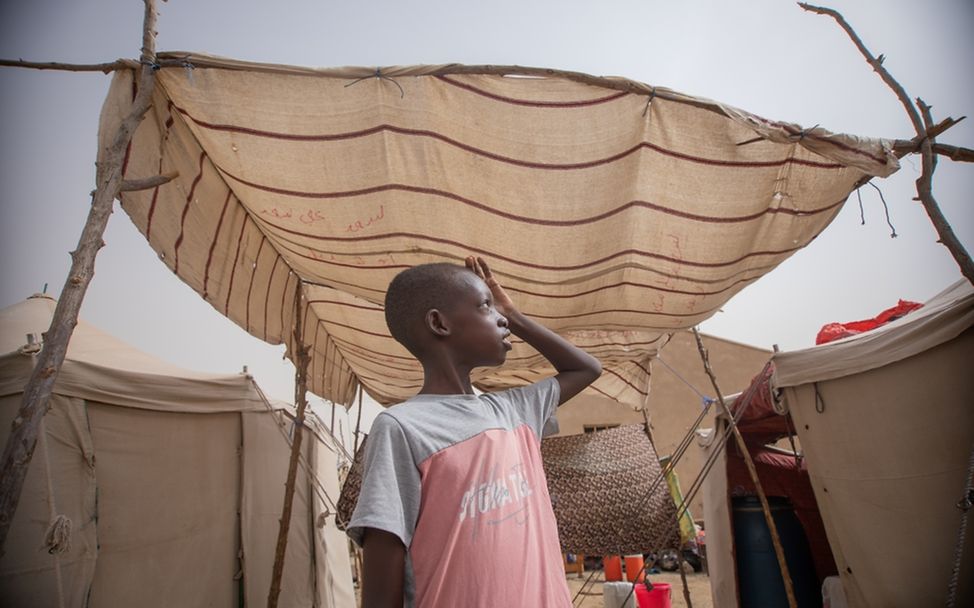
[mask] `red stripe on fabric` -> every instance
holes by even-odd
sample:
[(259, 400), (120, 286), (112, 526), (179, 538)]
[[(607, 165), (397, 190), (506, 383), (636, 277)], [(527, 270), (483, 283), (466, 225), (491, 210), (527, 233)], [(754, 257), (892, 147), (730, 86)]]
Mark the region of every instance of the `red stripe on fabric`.
[(383, 313), (384, 309), (380, 307), (360, 305), (339, 301), (322, 299), (308, 300), (308, 304), (317, 304), (322, 303), (331, 304), (376, 312)]
[[(132, 145), (132, 139), (130, 138), (125, 151), (121, 168), (121, 178), (124, 180), (129, 162)], [(138, 88), (138, 84), (134, 74), (131, 86), (131, 93), (132, 97), (131, 101), (134, 103), (137, 96)]]
[(365, 334), (389, 340), (393, 340), (391, 335), (374, 332), (360, 328), (330, 320), (322, 320), (327, 324), (341, 327)]
[(146, 240), (151, 243), (151, 233), (153, 217), (157, 202), (159, 191), (159, 186), (154, 187), (147, 215), (146, 236)]
[(640, 314), (682, 318), (689, 317), (694, 317), (704, 314), (710, 313), (720, 309), (723, 304), (719, 304), (713, 308), (689, 313), (667, 313), (656, 311), (632, 309), (612, 309), (598, 310), (575, 314), (567, 315), (544, 315), (539, 313), (527, 311), (524, 312), (527, 316), (536, 318), (560, 320), (565, 319), (571, 319), (603, 314)]
[(288, 334), (290, 333), (285, 326), (285, 307), (286, 297), (288, 293), (288, 286), (293, 275), (290, 271), (285, 280), (285, 284), (282, 290), (282, 294), (280, 310), (281, 311), (280, 328), (283, 343), (288, 344)]
[(619, 282), (569, 294), (545, 294), (509, 286), (505, 286), (506, 291), (544, 298), (557, 299), (572, 299), (611, 289), (628, 286), (636, 288), (680, 295), (699, 296), (709, 296), (723, 293), (742, 283), (751, 282), (753, 278), (739, 280), (720, 290), (699, 292), (683, 290), (628, 281)]
[(184, 225), (187, 214), (198, 183), (201, 181), (204, 161), (206, 156), (204, 151), (200, 153), (198, 171), (189, 191), (181, 214), (180, 223), (180, 231), (174, 245), (174, 272), (178, 274), (179, 260), (179, 250), (184, 237)]
[[(559, 266), (544, 265), (520, 260), (451, 240), (422, 234), (400, 232), (358, 237), (332, 237), (310, 234), (283, 228), (264, 219), (264, 223), (283, 232), (321, 241), (368, 241), (393, 238), (403, 238), (428, 241), (457, 247), (467, 252), (480, 254), (488, 259), (499, 260), (522, 266), (541, 270), (562, 271), (579, 270), (594, 267), (617, 258), (632, 255), (637, 255), (669, 262), (685, 266), (704, 268), (720, 268), (734, 265), (752, 257), (789, 254), (798, 251), (801, 247), (778, 250), (753, 251), (733, 260), (718, 262), (701, 262), (686, 260), (647, 251), (632, 249), (621, 250), (590, 262), (575, 265)], [(410, 265), (384, 265), (348, 264), (325, 259), (301, 253), (293, 249), (285, 248), (290, 252), (300, 257), (329, 265), (364, 270), (409, 269)], [(319, 251), (327, 255), (351, 255), (340, 252)], [(679, 277), (683, 280), (695, 281), (691, 278)]]
[[(312, 343), (312, 352), (316, 351), (319, 338), (319, 331), (321, 324), (320, 322), (315, 324), (315, 328)], [(314, 373), (314, 362), (312, 359), (312, 368), (311, 373)]]
[(208, 299), (208, 284), (209, 274), (215, 248), (232, 194), (232, 191), (228, 189), (227, 195), (225, 199), (214, 235), (209, 248), (208, 255), (205, 267), (204, 276), (203, 295), (204, 299)]
[(259, 265), (260, 258), (264, 245), (267, 241), (266, 235), (261, 241), (253, 264), (251, 268), (247, 297), (245, 319), (245, 328), (249, 334), (251, 333), (250, 320), (250, 304), (254, 281)]
[(300, 337), (303, 345), (307, 333), (308, 323), (308, 316), (310, 312), (310, 307), (306, 302), (303, 308), (302, 329), (302, 334)]
[(239, 256), (243, 233), (248, 221), (249, 217), (248, 215), (244, 215), (237, 241), (236, 250), (232, 267), (231, 268), (231, 273), (227, 291), (227, 296), (225, 306), (224, 315), (229, 317), (229, 302), (231, 298), (236, 269)]
[(643, 372), (647, 374), (647, 376), (650, 376), (651, 374), (650, 370), (642, 365), (639, 361), (635, 360), (631, 360), (631, 362)]
[(315, 192), (292, 190), (259, 184), (239, 177), (221, 169), (222, 173), (240, 183), (267, 192), (300, 198), (324, 199), (349, 198), (391, 191), (405, 192), (428, 195), (452, 200), (505, 219), (535, 225), (573, 227), (597, 222), (619, 214), (631, 208), (642, 208), (685, 219), (708, 223), (742, 223), (757, 219), (765, 215), (780, 214), (804, 217), (821, 213), (831, 210), (845, 202), (846, 198), (825, 207), (808, 210), (798, 210), (783, 208), (770, 208), (748, 215), (727, 217), (709, 216), (686, 212), (643, 200), (633, 200), (606, 212), (585, 218), (566, 220), (534, 218), (503, 211), (482, 203), (445, 190), (394, 183), (347, 191)]
[(599, 389), (594, 383), (585, 388), (591, 389), (599, 393), (609, 399), (616, 401), (617, 399), (604, 391)]
[[(146, 240), (151, 242), (151, 229), (152, 221), (157, 201), (160, 186), (157, 186), (153, 189), (153, 193), (148, 212), (146, 232)], [(169, 113), (169, 117), (165, 124), (165, 129), (162, 136), (164, 142), (168, 136), (169, 129), (173, 123), (173, 118), (171, 112), (173, 103), (170, 100), (167, 110)], [(162, 147), (160, 154), (158, 172), (162, 174), (163, 158), (165, 147)], [(130, 141), (129, 147), (132, 145)]]
[[(616, 313), (635, 314), (643, 314), (684, 317), (692, 317), (719, 309), (722, 304), (709, 310), (698, 311), (686, 314), (680, 313), (665, 313), (646, 310), (628, 309), (611, 309), (590, 311), (583, 313), (568, 315), (546, 315), (534, 312), (524, 311), (527, 316), (536, 318), (547, 319), (562, 319), (583, 317), (600, 314), (612, 314)], [(319, 299), (309, 301), (308, 304), (321, 303), (331, 304), (375, 312), (384, 313), (384, 309), (377, 307), (370, 307), (332, 300)]]
[[(385, 290), (366, 287), (353, 283), (340, 281), (329, 277), (327, 280), (332, 283), (349, 287), (353, 287), (361, 290), (373, 292), (381, 295), (385, 293)], [(306, 284), (332, 289), (338, 289), (330, 284), (318, 283), (309, 281), (305, 281)], [(290, 252), (290, 250), (286, 248), (283, 249)]]
[(786, 164), (796, 164), (826, 169), (842, 169), (844, 165), (833, 163), (823, 163), (790, 157), (773, 161), (735, 161), (704, 158), (672, 150), (647, 142), (642, 142), (622, 151), (604, 158), (576, 163), (545, 163), (514, 158), (491, 152), (459, 141), (433, 131), (418, 129), (412, 129), (385, 124), (356, 131), (326, 135), (304, 135), (275, 132), (198, 120), (185, 110), (177, 106), (177, 110), (200, 127), (217, 131), (231, 132), (258, 137), (291, 141), (320, 142), (354, 139), (376, 134), (382, 132), (390, 132), (402, 135), (432, 138), (473, 154), (508, 164), (529, 168), (560, 171), (586, 169), (614, 162), (644, 148), (653, 150), (664, 155), (699, 164), (743, 168), (762, 168), (782, 166)]
[(270, 273), (265, 294), (263, 320), (263, 340), (267, 342), (267, 313), (269, 305), (269, 298), (271, 289), (278, 265), (282, 257), (278, 254), (274, 260), (274, 264)]
[(644, 391), (638, 388), (620, 374), (609, 368), (605, 368), (604, 371), (615, 376), (624, 383), (643, 396), (648, 398), (648, 391)]
[(571, 108), (591, 106), (608, 102), (629, 95), (627, 91), (618, 92), (605, 97), (581, 101), (559, 102), (547, 102), (526, 100), (508, 97), (486, 91), (468, 84), (457, 81), (440, 74), (436, 78), (451, 85), (490, 99), (514, 105), (547, 108)]
[[(374, 356), (377, 364), (387, 365), (392, 368), (407, 371), (414, 369), (418, 362), (414, 357), (394, 354), (373, 349), (340, 337), (330, 334), (330, 339), (343, 345), (342, 347), (356, 357), (368, 359)], [(530, 361), (529, 360), (541, 358), (540, 354), (534, 354), (518, 357), (507, 357), (507, 363)], [(406, 361), (414, 364), (409, 367), (398, 367), (389, 361), (381, 359), (393, 359), (399, 361)], [(589, 353), (606, 346), (612, 346), (616, 344), (588, 345), (585, 349)], [(609, 357), (603, 356), (599, 358), (608, 361)], [(321, 319), (320, 323), (329, 323)], [(627, 358), (625, 362), (633, 361)]]
[(407, 379), (402, 379), (406, 384), (391, 381), (388, 377), (379, 377), (367, 374), (364, 374), (357, 370), (355, 373), (358, 377), (379, 385), (390, 385), (397, 388), (405, 390), (410, 389), (420, 389), (424, 383), (409, 382)]

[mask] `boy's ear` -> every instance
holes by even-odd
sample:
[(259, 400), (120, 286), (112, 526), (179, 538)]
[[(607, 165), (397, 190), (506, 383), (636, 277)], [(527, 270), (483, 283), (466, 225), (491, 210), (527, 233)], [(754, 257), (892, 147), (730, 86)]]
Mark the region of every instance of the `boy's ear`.
[(436, 336), (445, 337), (451, 334), (450, 324), (447, 318), (442, 312), (437, 309), (433, 308), (426, 313), (425, 320), (426, 327)]

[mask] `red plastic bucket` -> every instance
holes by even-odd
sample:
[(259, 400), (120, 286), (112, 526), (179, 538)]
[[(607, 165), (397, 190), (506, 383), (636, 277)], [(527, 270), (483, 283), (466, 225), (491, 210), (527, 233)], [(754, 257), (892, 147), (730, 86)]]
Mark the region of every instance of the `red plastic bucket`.
[(611, 582), (622, 581), (622, 562), (621, 557), (617, 555), (611, 556), (603, 556), (603, 565), (605, 581)]
[(645, 584), (637, 584), (635, 588), (637, 602), (639, 608), (671, 608), (671, 589), (669, 583), (653, 583), (653, 590), (647, 590)]

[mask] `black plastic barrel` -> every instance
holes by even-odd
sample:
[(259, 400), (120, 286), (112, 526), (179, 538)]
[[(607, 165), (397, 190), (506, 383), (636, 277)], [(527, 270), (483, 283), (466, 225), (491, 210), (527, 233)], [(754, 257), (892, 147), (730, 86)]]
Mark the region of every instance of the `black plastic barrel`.
[[(732, 497), (734, 539), (741, 608), (787, 608), (788, 603), (780, 570), (760, 501), (756, 496)], [(820, 589), (806, 536), (789, 499), (785, 497), (768, 496), (768, 501), (781, 541), (799, 608), (821, 608), (822, 604)]]

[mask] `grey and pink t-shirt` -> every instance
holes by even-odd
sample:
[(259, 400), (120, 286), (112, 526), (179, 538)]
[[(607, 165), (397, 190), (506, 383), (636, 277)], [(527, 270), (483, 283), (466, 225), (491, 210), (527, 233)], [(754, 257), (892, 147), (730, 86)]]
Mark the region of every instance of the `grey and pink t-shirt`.
[(559, 383), (553, 377), (526, 387), (479, 395), (420, 395), (380, 413), (372, 427), (366, 448), (362, 488), (347, 533), (360, 544), (365, 528), (378, 528), (398, 535), (407, 549), (407, 604), (423, 607), (568, 607), (571, 601), (565, 580), (555, 518), (551, 506), (540, 455), (540, 438), (555, 425), (552, 415), (559, 401)]

